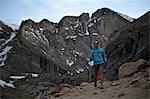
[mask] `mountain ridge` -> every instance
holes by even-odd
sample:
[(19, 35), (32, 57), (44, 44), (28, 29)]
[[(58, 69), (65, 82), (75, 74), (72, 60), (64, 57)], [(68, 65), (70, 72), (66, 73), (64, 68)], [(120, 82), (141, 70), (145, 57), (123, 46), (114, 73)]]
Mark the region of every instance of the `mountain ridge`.
[[(61, 19), (59, 23), (54, 23), (46, 19), (44, 19), (39, 22), (34, 22), (33, 20), (29, 19), (22, 22), (19, 29), (15, 31), (16, 35), (11, 42), (9, 39), (11, 38), (13, 30), (8, 27), (4, 28), (2, 23), (0, 26), (0, 34), (1, 32), (0, 40), (0, 44), (4, 44), (5, 42), (10, 41), (4, 46), (0, 48), (0, 53), (4, 53), (4, 49), (12, 45), (12, 49), (0, 57), (0, 59), (5, 57), (3, 56), (8, 56), (3, 66), (1, 66), (0, 77), (4, 81), (15, 80), (10, 77), (13, 76), (24, 76), (26, 77), (21, 79), (23, 80), (19, 80), (13, 83), (18, 87), (25, 93), (29, 95), (34, 96), (42, 90), (50, 90), (54, 87), (62, 83), (66, 83), (75, 85), (79, 85), (83, 82), (88, 81), (89, 77), (89, 70), (88, 61), (90, 56), (89, 54), (91, 43), (92, 42), (90, 36), (92, 35), (93, 40), (98, 39), (101, 43), (101, 47), (106, 48), (106, 52), (108, 55), (108, 63), (109, 67), (107, 73), (107, 76), (112, 75), (110, 78), (117, 78), (117, 72), (115, 70), (116, 67), (118, 69), (121, 64), (115, 67), (110, 64), (113, 57), (110, 56), (114, 53), (111, 52), (114, 48), (110, 46), (116, 43), (115, 42), (119, 42), (122, 43), (122, 40), (115, 41), (111, 44), (109, 36), (114, 33), (115, 36), (117, 35), (116, 31), (119, 31), (124, 27), (132, 25), (135, 21), (132, 23), (128, 21), (116, 14), (116, 12), (110, 12), (103, 15), (104, 11), (102, 11), (90, 18), (88, 13), (84, 13), (79, 16), (66, 16)], [(47, 64), (46, 70), (47, 74), (43, 73), (43, 69), (40, 65), (40, 58), (41, 56), (46, 58)], [(121, 35), (124, 36), (119, 39), (125, 39), (123, 38), (129, 35)], [(33, 77), (32, 74), (35, 74), (39, 76)], [(116, 40), (117, 37), (110, 37)], [(124, 34), (129, 32), (125, 30)], [(133, 38), (136, 40), (139, 40), (137, 38)], [(140, 21), (143, 23), (146, 21)], [(118, 53), (117, 49), (115, 53)], [(31, 82), (31, 85), (27, 84)], [(42, 86), (36, 86), (40, 84)], [(142, 24), (135, 26), (137, 27)], [(113, 71), (109, 73), (108, 71)], [(115, 60), (112, 61), (115, 63)], [(133, 46), (137, 44), (135, 43)], [(0, 62), (1, 65), (1, 59)], [(137, 23), (138, 25), (138, 20)]]

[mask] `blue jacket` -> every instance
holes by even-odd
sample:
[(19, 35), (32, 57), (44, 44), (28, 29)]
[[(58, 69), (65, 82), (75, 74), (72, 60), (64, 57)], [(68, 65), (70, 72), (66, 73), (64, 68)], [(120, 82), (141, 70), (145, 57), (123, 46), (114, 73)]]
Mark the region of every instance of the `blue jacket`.
[(107, 60), (106, 54), (105, 53), (103, 49), (101, 48), (92, 48), (91, 51), (91, 59), (90, 57), (91, 61), (94, 61), (94, 65), (102, 64), (106, 62)]

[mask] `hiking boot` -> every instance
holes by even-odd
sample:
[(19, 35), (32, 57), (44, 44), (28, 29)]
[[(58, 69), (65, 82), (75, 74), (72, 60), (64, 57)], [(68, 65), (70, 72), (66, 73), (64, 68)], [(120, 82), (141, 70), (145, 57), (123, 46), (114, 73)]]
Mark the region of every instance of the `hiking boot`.
[(104, 89), (104, 87), (102, 86), (100, 86), (96, 88), (100, 89)]

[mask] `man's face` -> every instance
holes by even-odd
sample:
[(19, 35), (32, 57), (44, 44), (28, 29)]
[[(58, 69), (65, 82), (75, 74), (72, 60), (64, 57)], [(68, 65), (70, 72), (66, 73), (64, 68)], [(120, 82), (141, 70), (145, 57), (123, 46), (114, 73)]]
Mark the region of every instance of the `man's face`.
[(99, 45), (98, 43), (93, 45), (96, 47), (100, 46)]

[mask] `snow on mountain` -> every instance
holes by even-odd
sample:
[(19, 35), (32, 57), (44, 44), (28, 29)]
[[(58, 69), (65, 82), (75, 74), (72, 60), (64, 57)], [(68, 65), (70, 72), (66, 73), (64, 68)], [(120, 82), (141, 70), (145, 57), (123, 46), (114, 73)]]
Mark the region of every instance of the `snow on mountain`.
[[(5, 65), (4, 61), (5, 62), (7, 58), (7, 53), (11, 50), (12, 46), (6, 46), (4, 45), (6, 45), (13, 40), (13, 39), (16, 35), (16, 33), (14, 32), (12, 32), (9, 39), (6, 40), (0, 47), (1, 48), (2, 48), (4, 49), (1, 49), (0, 56), (0, 66), (4, 66)], [(2, 47), (4, 46), (6, 47), (4, 48)]]
[(103, 35), (101, 36), (106, 40), (108, 40), (108, 38)]
[(84, 35), (89, 35), (89, 32), (86, 28), (86, 34)]
[(7, 44), (11, 41), (13, 40), (13, 39), (16, 35), (16, 33), (14, 32), (12, 32), (10, 38), (9, 39), (5, 41), (6, 42), (1, 45), (2, 46), (3, 46)]
[(67, 36), (66, 39), (70, 39), (68, 38), (73, 39), (74, 39), (78, 36), (76, 35), (72, 36)]
[(134, 21), (134, 18), (132, 18), (124, 14), (117, 12), (120, 16), (129, 21), (132, 22)]
[(27, 77), (25, 76), (10, 76), (9, 78), (18, 80), (19, 79), (23, 79)]
[(38, 77), (38, 74), (33, 74), (32, 72), (32, 77)]
[(14, 24), (7, 22), (3, 22), (3, 24), (7, 25), (13, 29), (14, 30), (18, 30), (19, 29), (19, 25)]
[(4, 48), (2, 52), (0, 54), (0, 66), (4, 66), (5, 65), (4, 61), (5, 62), (7, 58), (7, 54), (11, 49), (13, 47), (9, 46), (6, 46), (6, 48)]
[(0, 30), (4, 30), (1, 28), (0, 26)]
[(4, 86), (15, 88), (13, 84), (9, 83), (7, 83), (4, 81), (0, 79), (0, 86), (4, 88), (6, 87)]
[(66, 64), (70, 66), (70, 67), (75, 63), (72, 61), (66, 60)]
[(80, 73), (84, 71), (85, 70), (81, 68), (77, 68), (79, 69), (75, 70), (77, 74), (78, 73), (79, 74)]
[(93, 35), (98, 36), (98, 33), (94, 32)]

